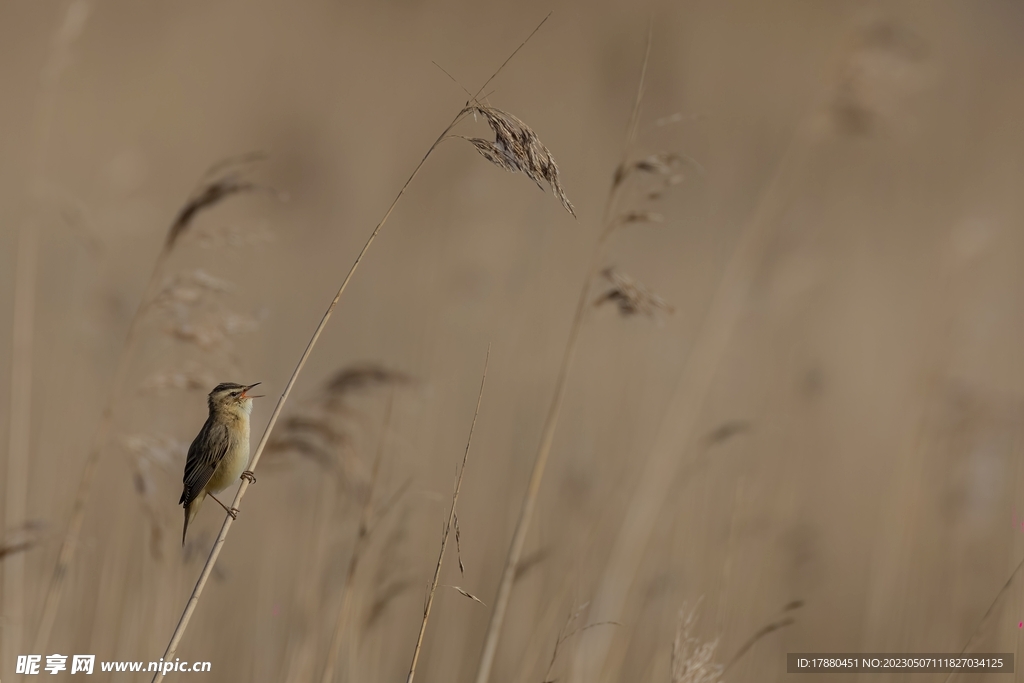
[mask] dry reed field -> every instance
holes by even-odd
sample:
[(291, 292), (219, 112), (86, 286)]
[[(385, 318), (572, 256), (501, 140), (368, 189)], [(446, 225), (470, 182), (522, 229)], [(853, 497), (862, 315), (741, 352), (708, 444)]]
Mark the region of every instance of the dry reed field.
[[(787, 674), (787, 652), (1015, 653), (1024, 641), (1024, 130), (1024, 8), (1012, 0), (575, 2), (166, 2), (6, 0), (0, 7), (0, 681), (35, 680), (16, 670), (18, 656), (95, 654), (98, 681), (157, 681), (148, 661), (210, 662), (210, 673), (168, 671), (166, 679), (237, 682), (692, 683), (837, 680), (836, 674)], [(238, 517), (207, 501), (182, 542), (181, 478), (189, 445), (206, 417), (206, 394), (220, 382), (261, 383), (250, 435), (256, 477), (219, 495)], [(847, 673), (842, 680), (1008, 680), (1010, 674)], [(144, 662), (143, 672), (100, 671), (99, 661)]]

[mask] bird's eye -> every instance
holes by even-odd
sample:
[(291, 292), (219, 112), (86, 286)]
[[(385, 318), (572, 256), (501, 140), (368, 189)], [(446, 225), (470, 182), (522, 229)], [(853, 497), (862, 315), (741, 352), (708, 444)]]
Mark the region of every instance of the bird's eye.
[(240, 392), (235, 391), (237, 392), (231, 392), (231, 396), (235, 397), (239, 396)]

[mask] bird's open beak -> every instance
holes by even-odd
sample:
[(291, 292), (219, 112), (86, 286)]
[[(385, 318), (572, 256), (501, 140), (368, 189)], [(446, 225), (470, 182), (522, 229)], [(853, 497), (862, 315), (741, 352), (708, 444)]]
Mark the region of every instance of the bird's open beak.
[(257, 382), (252, 385), (246, 386), (241, 395), (241, 398), (251, 398), (249, 399), (265, 397), (263, 395), (248, 395), (248, 392), (255, 387), (261, 384), (261, 382)]

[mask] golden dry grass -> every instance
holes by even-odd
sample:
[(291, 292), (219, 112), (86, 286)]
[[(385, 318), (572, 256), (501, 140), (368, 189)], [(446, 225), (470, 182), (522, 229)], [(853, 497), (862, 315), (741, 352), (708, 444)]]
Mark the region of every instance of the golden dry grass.
[[(212, 661), (216, 681), (320, 680), (341, 613), (350, 618), (335, 666), (335, 681), (400, 680), (407, 673), (479, 382), (481, 351), (493, 340), (487, 391), (458, 505), (457, 548), (447, 548), (416, 679), (469, 681), (475, 673), (498, 583), (611, 185), (628, 185), (601, 268), (615, 265), (619, 280), (594, 282), (536, 510), (525, 540), (490, 681), (688, 681), (680, 655), (717, 641), (713, 658), (689, 660), (728, 681), (782, 679), (787, 651), (951, 651), (1016, 650), (1024, 586), (1008, 580), (1024, 553), (1021, 455), (1024, 382), (1020, 352), (1023, 233), (1019, 10), (1009, 2), (767, 3), (659, 4), (636, 152), (620, 164), (647, 29), (647, 12), (622, 2), (564, 4), (492, 84), (479, 108), (529, 123), (515, 167), (554, 192), (579, 221), (529, 183), (487, 166), (465, 141), (443, 143), (397, 207), (322, 338), (282, 415), (277, 451), (269, 450), (177, 656)], [(160, 656), (223, 518), (205, 509), (185, 550), (174, 543), (184, 449), (204, 417), (204, 394), (216, 381), (261, 381), (277, 395), (339, 281), (424, 150), (466, 99), (430, 60), (474, 90), (551, 8), (530, 2), (514, 13), (475, 3), (293, 4), (268, 0), (243, 7), (212, 2), (168, 8), (96, 3), (73, 42), (58, 43), (66, 5), (0, 6), (0, 118), (7, 133), (0, 158), (0, 359), (11, 359), (19, 236), (28, 224), (38, 238), (25, 519), (9, 490), (7, 450), (0, 454), (1, 573), (17, 558), (23, 592), (1, 596), (0, 680), (16, 680), (10, 653), (31, 653), (43, 604), (133, 313), (147, 289), (159, 299), (140, 322), (45, 651), (147, 661)], [(152, 266), (197, 178), (211, 162), (256, 148), (269, 160), (220, 188), (276, 187), (291, 197), (236, 196), (188, 220), (150, 288)], [(675, 311), (623, 318), (597, 300), (621, 307), (646, 292)], [(0, 443), (9, 444), (12, 371), (0, 360)], [(369, 380), (331, 405), (331, 379), (346, 369)], [(486, 117), (456, 129), (497, 157)], [(679, 610), (703, 597), (699, 612), (679, 630)], [(258, 436), (273, 406), (264, 404), (253, 415)], [(359, 523), (372, 487), (369, 536)]]

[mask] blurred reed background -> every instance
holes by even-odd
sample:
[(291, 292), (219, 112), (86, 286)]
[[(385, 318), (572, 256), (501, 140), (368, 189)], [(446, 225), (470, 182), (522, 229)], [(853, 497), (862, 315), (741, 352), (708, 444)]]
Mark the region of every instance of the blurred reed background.
[[(1024, 365), (1021, 361), (1024, 143), (1024, 8), (1011, 0), (618, 2), (488, 4), (473, 2), (174, 2), (8, 0), (0, 6), (0, 482), (0, 678), (13, 681), (15, 654), (94, 653), (99, 660), (159, 658), (224, 516), (207, 504), (182, 550), (180, 492), (185, 450), (205, 417), (205, 395), (216, 382), (263, 382), (267, 395), (253, 411), (253, 444), (331, 295), (401, 184), (467, 96), (433, 61), (474, 92), (552, 8), (552, 18), (491, 84), (488, 102), (523, 119), (552, 151), (578, 222), (524, 176), (503, 173), (459, 139), (443, 143), (404, 197), (349, 288), (297, 385), (177, 656), (212, 662), (214, 681), (321, 681), (341, 606), (361, 511), (370, 509), (333, 681), (397, 681), (406, 676), (478, 390), (485, 349), (492, 342), (488, 379), (458, 506), (458, 562), (449, 546), (417, 674), (421, 681), (473, 680), (488, 618), (630, 118), (652, 15), (653, 37), (633, 162), (647, 160), (616, 215), (635, 214), (613, 235), (588, 298), (610, 303), (588, 308), (491, 681), (716, 681), (783, 680), (786, 651), (1019, 651), (1024, 595), (1019, 581), (995, 599), (1024, 554)], [(137, 306), (148, 303), (135, 326), (55, 620), (42, 652), (33, 650), (48, 588)], [(200, 213), (153, 272), (170, 224), (213, 162), (258, 149), (269, 157), (250, 171), (264, 192), (239, 193)], [(479, 115), (455, 131), (470, 138), (493, 136)], [(634, 281), (661, 297), (630, 311)]]

